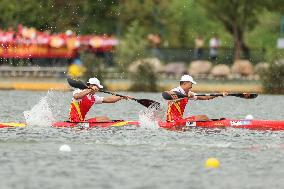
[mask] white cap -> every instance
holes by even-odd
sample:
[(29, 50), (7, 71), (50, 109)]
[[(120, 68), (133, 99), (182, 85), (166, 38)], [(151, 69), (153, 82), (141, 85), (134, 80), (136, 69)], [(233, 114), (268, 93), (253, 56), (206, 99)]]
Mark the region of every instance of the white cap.
[(89, 84), (96, 85), (100, 88), (103, 88), (103, 86), (101, 85), (99, 80), (95, 77), (94, 78), (90, 78), (87, 83)]
[(194, 84), (196, 84), (196, 83), (190, 75), (183, 75), (180, 80), (181, 81), (188, 81)]

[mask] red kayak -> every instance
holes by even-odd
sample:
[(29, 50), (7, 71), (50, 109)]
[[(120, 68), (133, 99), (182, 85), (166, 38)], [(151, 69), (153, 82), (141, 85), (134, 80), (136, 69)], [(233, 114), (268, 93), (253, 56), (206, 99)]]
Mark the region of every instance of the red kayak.
[(197, 121), (197, 122), (193, 120), (189, 117), (175, 122), (159, 122), (159, 126), (166, 129), (173, 130), (183, 130), (187, 128), (193, 127), (208, 128), (222, 128), (226, 127), (237, 128), (247, 129), (260, 130), (270, 130), (275, 131), (280, 130), (284, 130), (284, 121), (276, 120), (265, 120), (235, 119), (227, 119), (225, 118), (217, 119), (210, 121)]
[(103, 128), (114, 127), (119, 127), (128, 126), (130, 125), (139, 126), (139, 122), (137, 121), (131, 121), (117, 120), (113, 120), (109, 122), (100, 122), (92, 121), (92, 119), (87, 120), (82, 122), (71, 122), (67, 121), (61, 122), (55, 122), (51, 125), (54, 127), (59, 128), (61, 127), (66, 128), (66, 127), (71, 128), (77, 127), (79, 128), (83, 128), (87, 129), (88, 128), (99, 127)]
[[(236, 128), (248, 129), (261, 130), (270, 130), (275, 131), (280, 130), (284, 130), (284, 121), (278, 120), (267, 120), (233, 119), (229, 119), (223, 118), (210, 121), (195, 121), (190, 117), (177, 121), (173, 122), (164, 122), (162, 121), (158, 123), (160, 127), (165, 129), (172, 130), (185, 130), (189, 128), (195, 127), (200, 128), (223, 128), (227, 127)], [(54, 122), (51, 126), (58, 128), (64, 128), (68, 127), (71, 128), (75, 127), (82, 128), (88, 128), (99, 127), (103, 128), (114, 127), (120, 127), (132, 125), (133, 126), (138, 126), (140, 125), (139, 121), (113, 120), (109, 122), (97, 122), (91, 121), (94, 119), (90, 119), (83, 122), (70, 122), (66, 121), (62, 122)], [(10, 128), (27, 127), (26, 123), (16, 123), (12, 122), (6, 123), (0, 122), (0, 128)]]
[[(280, 130), (284, 130), (284, 121), (276, 120), (260, 120), (238, 119), (229, 119), (223, 118), (219, 119), (215, 119), (211, 121), (195, 121), (190, 117), (177, 121), (173, 122), (164, 122), (162, 121), (158, 123), (160, 127), (166, 129), (176, 131), (181, 130), (185, 130), (192, 127), (201, 128), (223, 128), (227, 127), (236, 128), (248, 129), (261, 130), (270, 130), (275, 131)], [(88, 128), (99, 127), (103, 128), (114, 127), (120, 127), (132, 125), (136, 126), (140, 126), (139, 121), (133, 121), (115, 120), (108, 122), (95, 122), (90, 119), (83, 122), (67, 122), (69, 121), (61, 122), (56, 122), (52, 124), (53, 127), (60, 128), (64, 127), (72, 128), (76, 127), (81, 128)]]

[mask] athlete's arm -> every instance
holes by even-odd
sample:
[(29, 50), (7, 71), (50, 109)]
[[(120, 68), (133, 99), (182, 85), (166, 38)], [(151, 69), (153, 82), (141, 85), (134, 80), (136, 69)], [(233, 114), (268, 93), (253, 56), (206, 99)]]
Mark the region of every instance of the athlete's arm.
[(94, 91), (98, 91), (99, 89), (95, 86), (90, 87), (92, 88), (84, 89), (83, 91), (76, 93), (73, 95), (74, 99), (80, 99), (89, 94), (93, 92)]
[(122, 99), (123, 99), (123, 97), (117, 96), (113, 96), (115, 95), (111, 96), (104, 97), (102, 102), (105, 103), (114, 103)]
[[(216, 98), (216, 96), (197, 96), (197, 100), (208, 100)], [(223, 93), (223, 97), (227, 96), (229, 94), (226, 92), (221, 92)]]
[(199, 100), (209, 100), (215, 98), (215, 96), (195, 96), (195, 93), (194, 93), (190, 91), (188, 92), (188, 96), (190, 99)]
[(216, 97), (214, 96), (197, 96), (197, 100), (208, 100), (213, 99)]

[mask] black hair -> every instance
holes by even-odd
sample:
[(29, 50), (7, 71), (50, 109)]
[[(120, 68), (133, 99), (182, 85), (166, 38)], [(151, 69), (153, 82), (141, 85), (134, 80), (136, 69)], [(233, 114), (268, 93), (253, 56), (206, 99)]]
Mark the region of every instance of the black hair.
[(182, 85), (186, 82), (188, 81), (180, 81), (180, 85)]

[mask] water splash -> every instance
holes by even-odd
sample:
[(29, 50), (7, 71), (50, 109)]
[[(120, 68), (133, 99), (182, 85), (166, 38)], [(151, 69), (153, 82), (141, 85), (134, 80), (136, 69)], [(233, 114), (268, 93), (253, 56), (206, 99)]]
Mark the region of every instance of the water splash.
[(56, 91), (50, 90), (52, 91), (48, 91), (47, 98), (47, 102), (50, 109), (52, 113), (54, 119), (57, 121), (67, 120), (68, 118), (68, 109), (69, 111), (71, 97), (68, 93)]
[(24, 116), (27, 124), (30, 125), (35, 126), (33, 125), (40, 126), (51, 126), (51, 125), (54, 120), (53, 116), (48, 104), (47, 97), (46, 95), (45, 97), (41, 98), (38, 104), (35, 105), (32, 109), (28, 111), (24, 111)]
[(151, 107), (147, 109), (139, 112), (139, 121), (141, 125), (141, 128), (154, 129), (156, 129), (155, 130), (159, 128), (158, 122), (161, 120), (162, 120), (160, 115), (159, 114), (160, 110), (159, 112), (156, 107)]
[(65, 120), (67, 119), (68, 111), (69, 103), (70, 98), (68, 93), (65, 93), (51, 90), (47, 92), (46, 96), (42, 97), (38, 103), (31, 110), (27, 111), (24, 112), (24, 116), (28, 125), (47, 126), (51, 126), (53, 122), (60, 120)]

